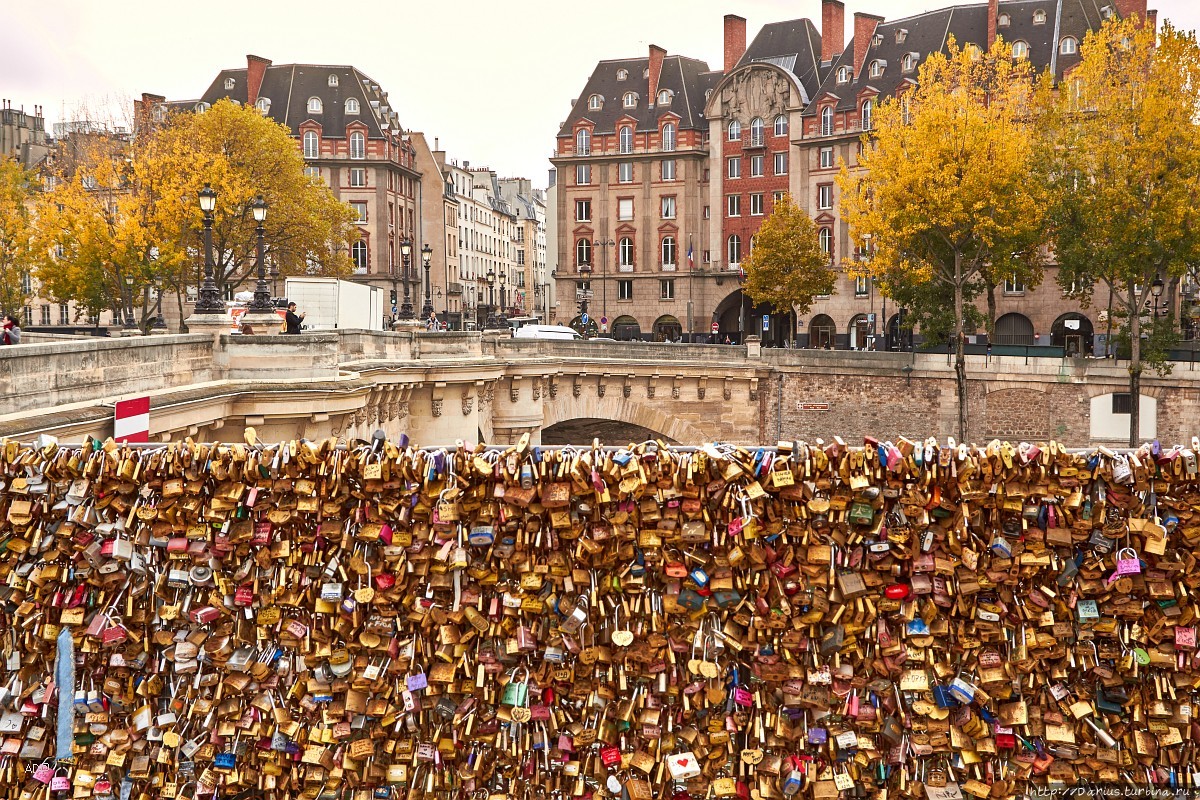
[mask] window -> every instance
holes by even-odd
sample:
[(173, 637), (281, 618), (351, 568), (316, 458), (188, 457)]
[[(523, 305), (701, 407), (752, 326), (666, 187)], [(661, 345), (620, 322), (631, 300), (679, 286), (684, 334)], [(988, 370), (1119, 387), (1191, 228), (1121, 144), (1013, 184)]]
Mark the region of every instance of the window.
[(366, 242), (360, 240), (353, 243), (351, 250), (351, 254), (356, 273), (366, 273), (368, 266), (368, 254)]
[(71, 325), (70, 309), (67, 304), (61, 304), (59, 307), (59, 325)]
[(819, 232), (819, 242), (822, 252), (829, 255), (832, 255), (832, 233), (831, 229), (827, 227), (822, 227)]
[(672, 93), (666, 89), (658, 91), (657, 104), (661, 106), (670, 104), (672, 100)]
[(677, 145), (676, 126), (672, 123), (667, 123), (663, 125), (661, 139), (661, 146), (663, 151), (671, 152), (675, 150)]
[(236, 83), (235, 79), (231, 77), (227, 77), (224, 82), (224, 89), (227, 91), (231, 90), (235, 88)]
[(674, 181), (676, 178), (676, 163), (674, 159), (664, 159), (661, 163), (661, 170), (662, 180), (667, 181)]
[(628, 279), (617, 280), (618, 300), (633, 300), (633, 281)]
[(741, 159), (737, 157), (727, 159), (727, 176), (730, 178), (741, 178)]
[(337, 87), (339, 84), (339, 80), (337, 74), (332, 74), (328, 76), (327, 83), (329, 87)]
[(619, 267), (626, 271), (631, 271), (634, 265), (634, 249), (633, 240), (629, 237), (622, 237), (618, 246), (618, 261)]
[(909, 53), (904, 55), (902, 62), (902, 71), (906, 73), (911, 72), (916, 68), (917, 62), (917, 55), (913, 53)]
[(627, 80), (628, 76), (628, 71), (625, 69), (619, 69), (617, 73), (617, 81), (623, 81)]
[(765, 125), (761, 118), (756, 117), (751, 122), (751, 146), (759, 147), (764, 145), (765, 138)]
[(821, 147), (819, 153), (819, 167), (823, 169), (833, 168), (834, 164), (833, 147)]
[(727, 196), (727, 217), (736, 217), (740, 216), (740, 195), (735, 194)]
[(861, 298), (869, 295), (869, 278), (866, 276), (857, 276), (854, 280), (854, 291), (855, 297)]
[(834, 130), (834, 113), (832, 107), (827, 106), (821, 110), (820, 119), (820, 135), (825, 136), (832, 135)]
[(702, 213), (703, 219), (711, 219), (710, 207), (711, 206), (705, 205)]
[(362, 188), (367, 186), (366, 175), (366, 170), (363, 168), (350, 168), (350, 187)]
[(731, 120), (727, 129), (727, 137), (728, 141), (740, 141), (741, 137), (741, 126), (740, 122), (736, 120)]
[(895, 40), (897, 44), (902, 44), (906, 39), (908, 32), (908, 30), (904, 28), (898, 28), (895, 33)]
[(822, 184), (818, 186), (817, 203), (818, 210), (830, 210), (833, 206), (833, 184)]
[(764, 163), (765, 159), (763, 155), (755, 155), (750, 157), (750, 177), (762, 177), (764, 174)]
[(661, 198), (661, 215), (663, 219), (674, 219), (676, 216), (676, 196), (665, 196)]
[(884, 72), (885, 62), (881, 60), (877, 59), (871, 62), (869, 73), (871, 78), (878, 78), (882, 76)]
[(625, 154), (633, 152), (633, 135), (632, 128), (628, 126), (623, 126), (619, 132), (619, 152)]
[(261, 97), (256, 101), (255, 106), (261, 113), (265, 114), (269, 113), (271, 105), (271, 100), (265, 97)]
[(303, 149), (305, 158), (317, 158), (319, 155), (319, 139), (317, 133), (313, 131), (306, 131), (303, 136)]
[(868, 131), (872, 129), (873, 106), (873, 100), (867, 100), (863, 102), (861, 112), (861, 130)]
[(633, 162), (622, 162), (618, 164), (618, 182), (623, 183), (631, 183), (634, 179)]
[(355, 98), (348, 98), (345, 102), (345, 114), (358, 114), (360, 109), (358, 100)]
[(355, 223), (367, 223), (367, 203), (354, 201), (349, 204), (353, 213)]
[(1062, 39), (1060, 43), (1060, 54), (1067, 55), (1072, 55), (1078, 52), (1077, 41), (1074, 37), (1067, 36)]
[(1033, 19), (1033, 24), (1038, 25), (1045, 24), (1047, 16), (1044, 10), (1039, 9), (1034, 12)]
[(661, 251), (662, 263), (664, 267), (674, 267), (677, 263), (677, 250), (675, 237), (667, 236), (662, 239), (661, 246)]
[[(773, 165), (774, 175), (778, 176), (787, 174), (787, 154), (782, 152), (773, 153)], [(761, 166), (759, 173), (761, 176)]]
[(1019, 40), (1013, 43), (1012, 48), (1013, 58), (1018, 59), (1023, 59), (1028, 58), (1029, 52), (1029, 47), (1026, 42)]
[(1023, 282), (1015, 273), (1005, 279), (1003, 289), (1003, 294), (1023, 294), (1025, 290)]
[(774, 136), (786, 136), (788, 131), (788, 121), (786, 116), (781, 114), (776, 117), (774, 121)]
[(848, 66), (842, 66), (837, 70), (836, 77), (836, 83), (840, 85), (848, 83), (851, 79), (852, 75), (852, 69)]
[(576, 155), (590, 155), (590, 145), (591, 133), (586, 129), (580, 129), (576, 135)]
[(585, 238), (582, 238), (577, 241), (576, 250), (576, 262), (578, 266), (587, 266), (591, 265), (591, 241)]
[(1127, 393), (1113, 393), (1111, 396), (1111, 414), (1120, 414), (1131, 415), (1132, 411), (1132, 394)]
[(741, 238), (736, 234), (728, 236), (727, 245), (727, 260), (729, 265), (735, 265), (741, 263)]
[(584, 199), (580, 200), (576, 200), (575, 207), (576, 211), (575, 220), (581, 222), (586, 222), (591, 220), (591, 203), (590, 199)]
[(773, 204), (779, 204), (783, 202), (786, 192), (782, 191), (776, 191), (772, 193)]
[(356, 131), (351, 134), (350, 139), (350, 159), (361, 159), (365, 158), (365, 138), (362, 133)]
[(622, 221), (631, 221), (634, 216), (634, 201), (630, 198), (618, 199), (618, 219)]
[(576, 185), (585, 186), (591, 184), (591, 165), (577, 165), (576, 170)]
[(972, 61), (977, 61), (981, 60), (983, 53), (981, 48), (977, 45), (973, 43), (968, 43), (963, 49)]
[(629, 109), (637, 107), (637, 94), (633, 92), (628, 92), (624, 94), (622, 103), (624, 108)]
[(198, 113), (202, 113), (206, 111), (211, 106), (207, 103), (203, 102), (198, 102), (194, 107), (194, 111)]
[(662, 279), (659, 281), (660, 285), (660, 300), (674, 300), (675, 296), (675, 283), (674, 279)]
[(603, 99), (599, 94), (594, 94), (588, 98), (588, 106), (590, 110), (598, 110), (602, 108), (603, 104)]
[(997, 27), (1008, 27), (1010, 24), (1010, 18), (1009, 14), (1005, 13), (998, 14), (997, 23)]
[(315, 96), (309, 98), (307, 105), (307, 109), (309, 113), (322, 113), (323, 107), (321, 99)]
[(40, 324), (44, 326), (49, 326), (51, 323), (51, 309), (49, 305), (40, 305)]
[(304, 174), (311, 179), (321, 179), (321, 171), (319, 167), (311, 166), (306, 166), (304, 169)]
[(764, 213), (764, 195), (761, 193), (754, 193), (750, 195), (750, 214), (753, 216), (762, 216)]

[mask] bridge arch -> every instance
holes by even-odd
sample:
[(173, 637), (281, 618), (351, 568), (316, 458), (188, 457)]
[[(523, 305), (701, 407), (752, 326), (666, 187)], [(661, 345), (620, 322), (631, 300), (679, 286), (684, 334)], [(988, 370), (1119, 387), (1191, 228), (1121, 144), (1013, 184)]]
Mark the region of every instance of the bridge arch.
[[(623, 396), (620, 386), (609, 388), (603, 397), (596, 396), (594, 387), (577, 397), (572, 397), (571, 388), (567, 385), (558, 397), (545, 403), (542, 431), (551, 431), (551, 439), (558, 433), (576, 434), (587, 431), (587, 420), (595, 421), (596, 429), (602, 431), (613, 431), (623, 426), (630, 435), (626, 439), (662, 438), (666, 443), (691, 443), (707, 441), (713, 438), (711, 432), (707, 434), (691, 423), (670, 412), (672, 404), (669, 387), (665, 401), (661, 399), (655, 405), (653, 398), (646, 402)], [(595, 436), (605, 437), (600, 433), (587, 435), (585, 440), (574, 440), (575, 444), (590, 443)]]

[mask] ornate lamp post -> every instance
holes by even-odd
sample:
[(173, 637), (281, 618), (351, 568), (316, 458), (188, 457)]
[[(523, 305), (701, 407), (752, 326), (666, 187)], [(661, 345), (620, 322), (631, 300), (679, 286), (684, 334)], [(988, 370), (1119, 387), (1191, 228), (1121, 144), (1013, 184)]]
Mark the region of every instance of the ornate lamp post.
[(488, 315), (484, 327), (487, 330), (494, 330), (501, 326), (496, 315), (495, 295), (496, 273), (490, 269), (486, 274), (486, 280), (489, 290), (489, 294)]
[(132, 294), (134, 281), (133, 277), (128, 275), (124, 278), (125, 288), (125, 302), (123, 331), (127, 332), (136, 330), (132, 305)]
[(267, 283), (264, 252), (264, 224), (267, 214), (268, 206), (261, 194), (250, 204), (256, 224), (256, 238), (257, 282), (253, 300), (248, 309), (248, 313), (263, 314), (273, 314), (273, 309), (271, 299), (271, 293)]
[(424, 304), (422, 308), (422, 318), (427, 320), (434, 312), (431, 291), (430, 275), (432, 248), (427, 242), (421, 249), (421, 254), (425, 277), (425, 285)]
[(217, 194), (206, 181), (198, 196), (199, 207), (203, 215), (204, 276), (200, 289), (198, 301), (194, 310), (194, 314), (222, 314), (224, 310), (214, 278), (214, 266), (212, 252), (212, 231)]
[(400, 311), (400, 318), (403, 320), (413, 320), (414, 314), (410, 293), (409, 273), (411, 260), (412, 244), (411, 239), (406, 237), (401, 243), (402, 266), (403, 272), (404, 296)]

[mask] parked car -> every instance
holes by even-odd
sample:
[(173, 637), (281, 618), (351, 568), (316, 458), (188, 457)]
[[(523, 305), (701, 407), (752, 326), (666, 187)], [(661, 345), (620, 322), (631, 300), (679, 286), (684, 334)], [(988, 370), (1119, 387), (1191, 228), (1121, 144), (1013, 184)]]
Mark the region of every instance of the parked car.
[(583, 338), (580, 334), (570, 327), (559, 325), (528, 324), (514, 330), (513, 338), (569, 340), (575, 340)]

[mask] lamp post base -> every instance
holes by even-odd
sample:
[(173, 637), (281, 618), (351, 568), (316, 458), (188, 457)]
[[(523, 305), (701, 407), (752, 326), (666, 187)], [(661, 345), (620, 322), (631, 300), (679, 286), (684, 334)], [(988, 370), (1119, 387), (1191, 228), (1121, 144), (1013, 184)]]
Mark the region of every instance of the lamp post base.
[(392, 326), (393, 331), (400, 332), (414, 332), (423, 330), (424, 326), (420, 320), (413, 318), (405, 318), (401, 317), (393, 321)]
[(233, 325), (232, 319), (228, 314), (222, 313), (216, 314), (194, 313), (184, 321), (189, 333), (200, 333), (215, 336), (231, 333)]
[(284, 319), (272, 312), (261, 312), (249, 310), (239, 318), (239, 324), (244, 327), (248, 325), (253, 329), (254, 335), (263, 335), (279, 333)]

